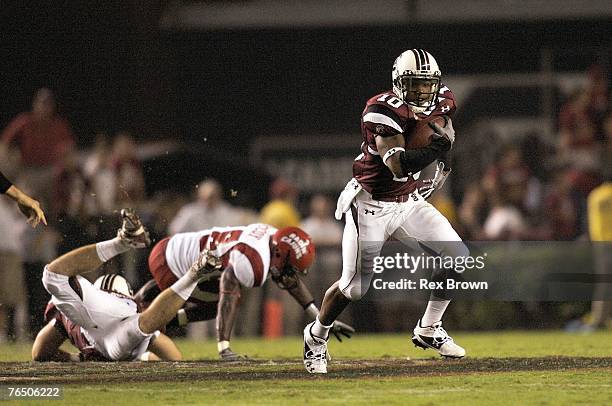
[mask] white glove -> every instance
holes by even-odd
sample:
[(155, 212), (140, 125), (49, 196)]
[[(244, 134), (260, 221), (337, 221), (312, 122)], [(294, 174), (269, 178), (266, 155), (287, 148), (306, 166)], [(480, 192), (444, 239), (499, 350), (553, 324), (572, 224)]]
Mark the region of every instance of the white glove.
[(441, 189), (452, 169), (444, 170), (445, 164), (442, 162), (438, 162), (437, 165), (435, 174), (433, 179), (424, 180), (418, 188), (419, 193), (424, 199), (428, 199), (435, 191)]
[(440, 137), (446, 138), (450, 143), (452, 149), (455, 139), (455, 131), (452, 124), (452, 120), (448, 117), (446, 117), (446, 123), (444, 127), (440, 127), (436, 122), (429, 123), (429, 126), (434, 130), (435, 136)]

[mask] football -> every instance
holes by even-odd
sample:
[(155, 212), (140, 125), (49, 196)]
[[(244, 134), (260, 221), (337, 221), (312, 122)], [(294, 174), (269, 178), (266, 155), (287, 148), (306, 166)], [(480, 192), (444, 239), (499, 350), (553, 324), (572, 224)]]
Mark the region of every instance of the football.
[(436, 116), (423, 120), (418, 120), (414, 129), (409, 137), (407, 137), (406, 149), (415, 149), (424, 147), (430, 144), (434, 133), (434, 131), (429, 125), (429, 123), (434, 122), (443, 127), (445, 126), (446, 122), (446, 116)]

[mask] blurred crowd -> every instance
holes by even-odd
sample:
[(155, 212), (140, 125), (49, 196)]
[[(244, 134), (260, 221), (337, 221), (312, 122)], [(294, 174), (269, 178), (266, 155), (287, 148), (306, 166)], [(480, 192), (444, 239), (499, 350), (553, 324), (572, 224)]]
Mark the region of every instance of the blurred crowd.
[(535, 133), (514, 136), (510, 144), (501, 145), (478, 180), (467, 185), (461, 194), (463, 198), (456, 207), (440, 194), (433, 201), (452, 221), (465, 240), (552, 240), (567, 241), (581, 238), (588, 239), (587, 212), (587, 198), (592, 191), (609, 177), (612, 134), (612, 110), (609, 99), (607, 74), (600, 68), (595, 66), (588, 73), (588, 80), (585, 86), (576, 90), (560, 108), (557, 133), (552, 142)]
[[(14, 207), (5, 199), (0, 199), (0, 271), (3, 277), (0, 289), (0, 342), (7, 339), (26, 339), (41, 326), (43, 310), (48, 297), (40, 283), (41, 271), (46, 263), (70, 249), (113, 236), (119, 225), (118, 210), (124, 207), (136, 207), (155, 240), (170, 234), (223, 226), (244, 225), (260, 221), (279, 227), (300, 226), (310, 234), (317, 246), (317, 262), (306, 281), (319, 304), (326, 288), (340, 276), (342, 224), (333, 218), (334, 196), (319, 194), (306, 196), (282, 178), (270, 184), (269, 202), (259, 211), (251, 207), (238, 207), (228, 203), (228, 194), (216, 179), (204, 179), (189, 197), (168, 191), (147, 197), (143, 165), (137, 154), (138, 144), (129, 132), (120, 131), (114, 134), (98, 133), (92, 148), (87, 151), (79, 150), (69, 123), (58, 114), (56, 101), (52, 90), (40, 89), (34, 96), (31, 111), (20, 114), (10, 121), (0, 135), (0, 169), (31, 195), (39, 199), (48, 216), (49, 227), (27, 228)], [(612, 111), (609, 100), (607, 76), (602, 69), (592, 68), (587, 85), (578, 90), (561, 106), (558, 117), (558, 135), (554, 144), (537, 134), (527, 134), (501, 146), (478, 181), (469, 183), (460, 194), (462, 200), (454, 202), (445, 189), (430, 201), (441, 210), (465, 240), (569, 240), (587, 238), (587, 196), (611, 174), (605, 167), (610, 166), (612, 131)], [(267, 284), (265, 288), (252, 290), (245, 295), (246, 304), (237, 333), (275, 335), (299, 332), (304, 323), (301, 308), (284, 294)], [(150, 278), (146, 269), (146, 252), (122, 256), (106, 265), (100, 272), (122, 272), (137, 288)], [(195, 323), (188, 333), (195, 337), (212, 335), (214, 323)], [(281, 324), (274, 320), (283, 314)]]

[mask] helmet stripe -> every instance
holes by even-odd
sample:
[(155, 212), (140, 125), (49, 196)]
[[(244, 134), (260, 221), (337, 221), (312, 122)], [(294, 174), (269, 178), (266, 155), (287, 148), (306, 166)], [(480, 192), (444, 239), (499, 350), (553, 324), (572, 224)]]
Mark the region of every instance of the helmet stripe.
[(429, 58), (429, 53), (427, 51), (421, 50), (422, 51), (425, 58), (425, 65), (428, 66), (429, 66), (430, 63)]
[(109, 275), (107, 274), (108, 275), (104, 275), (100, 285), (100, 289), (105, 291), (106, 290), (106, 286), (108, 282), (108, 279)]
[(421, 70), (425, 70), (429, 63), (428, 60), (426, 53), (423, 49), (418, 49), (419, 55), (420, 55), (422, 59), (420, 60), (422, 61), (420, 66), (419, 69)]
[(103, 290), (107, 291), (111, 291), (112, 290), (113, 282), (115, 278), (116, 275), (114, 274), (108, 274), (104, 282)]
[(416, 49), (412, 49), (411, 51), (413, 52), (415, 58), (416, 66), (417, 71), (421, 70), (421, 62), (420, 55)]

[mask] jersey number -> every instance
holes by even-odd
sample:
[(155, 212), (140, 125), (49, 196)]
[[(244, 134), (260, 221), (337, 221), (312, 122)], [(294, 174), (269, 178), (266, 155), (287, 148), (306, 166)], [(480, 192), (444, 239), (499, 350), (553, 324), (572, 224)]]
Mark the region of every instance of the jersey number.
[(390, 96), (389, 94), (385, 94), (378, 98), (377, 101), (384, 102), (385, 102), (392, 107), (398, 109), (403, 103), (401, 100), (394, 96), (388, 97)]
[(203, 236), (200, 240), (200, 249), (201, 251), (207, 248), (212, 251), (216, 250), (219, 245), (225, 243), (233, 242), (238, 240), (242, 233), (242, 230), (231, 230), (233, 231), (219, 232), (215, 231), (208, 235)]

